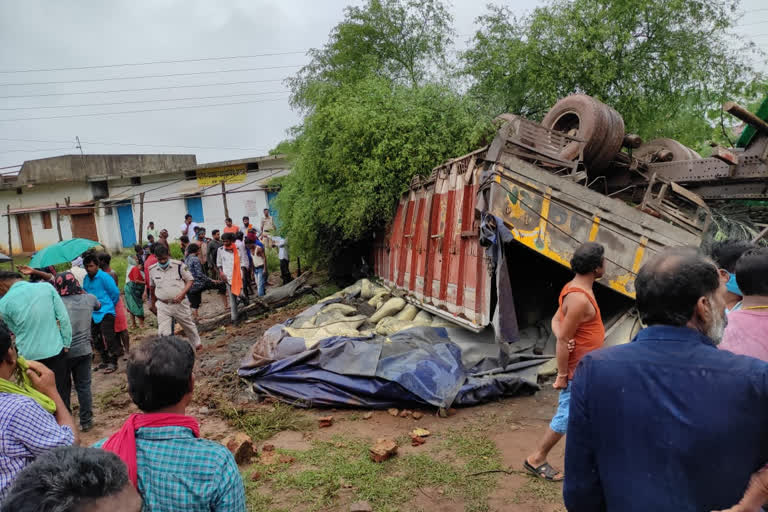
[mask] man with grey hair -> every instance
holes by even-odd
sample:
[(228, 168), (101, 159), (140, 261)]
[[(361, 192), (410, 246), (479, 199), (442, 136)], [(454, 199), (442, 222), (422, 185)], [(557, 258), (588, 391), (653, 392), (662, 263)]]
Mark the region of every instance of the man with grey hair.
[(620, 510), (626, 512), (655, 510), (708, 511), (726, 508), (739, 501), (752, 473), (768, 460), (768, 366), (762, 361), (716, 349), (726, 325), (724, 296), (725, 280), (714, 263), (691, 247), (665, 250), (641, 268), (635, 281), (637, 307), (645, 327), (630, 344), (593, 351), (582, 358), (572, 384), (566, 453), (565, 504), (569, 512)]

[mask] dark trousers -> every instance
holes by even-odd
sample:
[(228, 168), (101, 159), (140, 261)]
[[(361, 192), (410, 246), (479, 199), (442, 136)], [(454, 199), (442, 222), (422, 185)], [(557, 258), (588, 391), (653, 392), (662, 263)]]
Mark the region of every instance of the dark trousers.
[(280, 259), (280, 268), (282, 281), (284, 285), (292, 281), (292, 277), (289, 268), (289, 260), (285, 259)]
[(86, 426), (92, 422), (93, 415), (92, 408), (91, 375), (91, 367), (92, 355), (88, 354), (82, 356), (66, 359), (67, 377), (65, 383), (65, 388), (64, 392), (61, 396), (67, 408), (71, 411), (70, 403), (72, 382), (74, 381), (74, 386), (78, 397), (79, 407), (79, 418), (81, 427)]
[(54, 373), (56, 386), (59, 395), (63, 398), (66, 390), (66, 381), (68, 380), (68, 376), (66, 364), (66, 353), (62, 350), (58, 355), (37, 361), (43, 364)]
[(109, 364), (117, 364), (118, 358), (122, 353), (120, 340), (114, 330), (115, 316), (111, 314), (107, 314), (103, 318), (101, 322), (92, 324), (92, 331), (94, 347), (100, 354), (104, 363)]
[(241, 267), (242, 283), (242, 287), (243, 293), (245, 297), (250, 297), (250, 288), (249, 290), (251, 280), (250, 277), (249, 267)]

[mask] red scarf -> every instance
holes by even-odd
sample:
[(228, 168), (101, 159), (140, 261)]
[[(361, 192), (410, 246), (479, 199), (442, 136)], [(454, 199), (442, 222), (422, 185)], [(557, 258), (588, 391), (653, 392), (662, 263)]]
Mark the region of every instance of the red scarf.
[(125, 463), (128, 469), (128, 475), (134, 487), (138, 487), (137, 451), (135, 434), (137, 429), (144, 427), (182, 427), (189, 428), (196, 437), (200, 437), (200, 428), (197, 420), (191, 416), (160, 413), (138, 414), (131, 414), (120, 430), (109, 437), (102, 447), (105, 450), (113, 452)]

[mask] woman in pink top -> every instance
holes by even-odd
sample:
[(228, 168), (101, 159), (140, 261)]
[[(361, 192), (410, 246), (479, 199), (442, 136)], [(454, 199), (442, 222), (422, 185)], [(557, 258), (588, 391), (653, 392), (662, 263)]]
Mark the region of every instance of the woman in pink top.
[(736, 264), (735, 272), (738, 285), (743, 294), (741, 310), (733, 311), (728, 315), (728, 322), (720, 348), (737, 354), (741, 354), (757, 358), (768, 362), (768, 248), (757, 248), (748, 251), (743, 254)]

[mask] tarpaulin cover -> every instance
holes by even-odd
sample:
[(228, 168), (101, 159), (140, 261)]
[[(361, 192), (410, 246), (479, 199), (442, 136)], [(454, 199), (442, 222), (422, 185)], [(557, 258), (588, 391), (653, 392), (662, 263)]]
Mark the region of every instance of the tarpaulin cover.
[[(251, 381), (257, 393), (269, 395), (299, 406), (351, 406), (373, 408), (430, 406), (441, 407), (474, 405), (504, 396), (533, 393), (538, 389), (535, 372), (528, 369), (547, 360), (535, 356), (510, 354), (506, 345), (495, 342), (492, 333), (476, 335), (462, 329), (415, 327), (386, 337), (376, 336), (352, 338), (339, 336), (324, 339), (310, 349), (302, 351), (296, 342), (297, 352), (260, 367), (242, 366), (238, 375)], [(285, 336), (280, 343), (290, 345), (292, 340)]]

